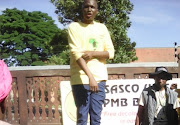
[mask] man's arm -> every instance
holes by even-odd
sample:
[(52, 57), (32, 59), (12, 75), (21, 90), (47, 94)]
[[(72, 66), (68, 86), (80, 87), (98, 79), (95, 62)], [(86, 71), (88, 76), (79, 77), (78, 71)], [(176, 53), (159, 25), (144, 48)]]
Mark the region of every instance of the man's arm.
[(109, 57), (109, 52), (107, 51), (86, 51), (82, 52), (84, 53), (82, 56), (83, 59), (85, 60), (89, 60), (94, 58), (103, 59), (108, 59)]
[(142, 123), (143, 119), (144, 106), (139, 105), (138, 110), (137, 117), (136, 115), (135, 125), (140, 125)]
[(91, 91), (94, 92), (98, 92), (98, 85), (94, 78), (94, 77), (91, 72), (87, 66), (86, 61), (90, 60), (94, 58), (101, 59), (107, 59), (109, 58), (109, 54), (108, 51), (84, 51), (82, 57), (77, 60), (77, 63), (80, 67), (86, 74), (89, 78), (89, 86)]
[(89, 78), (89, 83), (90, 91), (94, 92), (98, 92), (98, 85), (94, 77), (91, 72), (87, 66), (86, 61), (82, 58), (80, 58), (76, 61), (77, 63), (80, 67), (86, 74)]

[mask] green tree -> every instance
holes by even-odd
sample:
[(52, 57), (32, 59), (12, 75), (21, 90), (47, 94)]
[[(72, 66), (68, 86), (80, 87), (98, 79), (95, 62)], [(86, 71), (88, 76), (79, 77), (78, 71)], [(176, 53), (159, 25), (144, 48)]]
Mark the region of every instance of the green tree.
[(57, 54), (50, 57), (45, 63), (48, 65), (69, 65), (70, 63), (70, 58), (68, 57), (70, 57), (69, 53), (69, 49), (65, 50), (63, 50), (63, 51)]
[(61, 30), (57, 33), (55, 35), (52, 39), (50, 43), (50, 47), (51, 45), (53, 55), (57, 55), (62, 52), (63, 52), (69, 48), (68, 45), (68, 38), (67, 29), (62, 29), (64, 30)]
[(52, 38), (61, 30), (54, 24), (54, 20), (49, 16), (45, 13), (43, 13), (39, 11), (28, 12), (24, 10), (21, 11), (15, 8), (13, 9), (7, 9), (3, 11), (2, 15), (0, 15), (0, 50), (1, 58), (2, 58), (10, 65), (8, 66), (17, 65), (21, 66), (38, 65), (43, 65), (45, 61), (47, 61), (52, 54), (53, 47), (49, 44), (52, 40)]
[(45, 63), (47, 64), (45, 65), (66, 65), (70, 64), (69, 52), (68, 39), (67, 29), (64, 29), (62, 30), (55, 35), (50, 43), (50, 45), (52, 48), (52, 50), (53, 56), (52, 56), (49, 58), (48, 59)]
[[(108, 28), (110, 32), (114, 46), (116, 51), (114, 60), (109, 60), (109, 63), (126, 63), (137, 60), (135, 49), (136, 44), (135, 42), (131, 42), (130, 38), (128, 38), (127, 33), (128, 28), (131, 26), (131, 22), (129, 20), (129, 15), (130, 13), (133, 9), (133, 4), (129, 2), (131, 1), (129, 0), (97, 0), (98, 2), (98, 6), (99, 12), (96, 18), (96, 20), (100, 22), (105, 24)], [(83, 0), (51, 0), (51, 1), (56, 7), (56, 11), (55, 11), (59, 16), (59, 20), (62, 24), (67, 25), (73, 21), (80, 21), (82, 16), (81, 9), (81, 7)]]

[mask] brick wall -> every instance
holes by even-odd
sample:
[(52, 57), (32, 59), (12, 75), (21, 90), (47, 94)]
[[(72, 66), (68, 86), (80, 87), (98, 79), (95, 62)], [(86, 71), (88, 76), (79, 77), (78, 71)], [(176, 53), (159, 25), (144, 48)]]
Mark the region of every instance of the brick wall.
[[(138, 58), (138, 60), (134, 62), (174, 62), (176, 61), (175, 56), (175, 49), (173, 48), (136, 48), (136, 55)], [(180, 52), (180, 48), (178, 48), (177, 51), (178, 54)]]

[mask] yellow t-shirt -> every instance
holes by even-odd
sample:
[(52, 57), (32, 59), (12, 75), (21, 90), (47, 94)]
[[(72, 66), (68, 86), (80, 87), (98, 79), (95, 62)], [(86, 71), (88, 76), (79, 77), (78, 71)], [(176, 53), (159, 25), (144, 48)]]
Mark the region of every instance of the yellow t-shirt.
[[(93, 24), (85, 24), (81, 22), (74, 22), (70, 24), (68, 30), (68, 35), (69, 33), (68, 39), (70, 50), (70, 57), (71, 77), (71, 85), (84, 84), (89, 84), (89, 79), (87, 75), (85, 73), (79, 66), (76, 62), (83, 54), (83, 51), (108, 51), (109, 53), (109, 57), (111, 60), (114, 56), (114, 48), (108, 31), (105, 25), (94, 21)], [(89, 69), (98, 83), (98, 81), (107, 80), (108, 78), (107, 69), (106, 64), (105, 66), (106, 60), (104, 59), (97, 59), (95, 58), (91, 60), (87, 62), (86, 62)]]

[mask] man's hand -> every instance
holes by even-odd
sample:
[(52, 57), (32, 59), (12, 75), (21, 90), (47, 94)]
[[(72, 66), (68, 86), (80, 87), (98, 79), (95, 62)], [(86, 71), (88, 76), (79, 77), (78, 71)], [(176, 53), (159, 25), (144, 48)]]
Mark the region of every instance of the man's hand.
[(98, 92), (98, 84), (95, 79), (91, 72), (87, 66), (85, 60), (86, 59), (80, 58), (77, 60), (77, 63), (84, 72), (85, 72), (89, 79), (89, 85), (90, 91), (94, 92)]
[(98, 89), (98, 84), (95, 80), (93, 76), (92, 78), (89, 78), (89, 83), (90, 91), (92, 92), (96, 92), (96, 94), (99, 90)]
[(93, 55), (94, 51), (86, 51), (82, 52), (84, 53), (82, 56), (83, 59), (87, 61), (87, 60), (91, 60), (93, 57)]
[(107, 51), (82, 51), (83, 55), (82, 56), (83, 59), (87, 61), (93, 59), (93, 58), (100, 59), (108, 59), (109, 57), (109, 52)]

